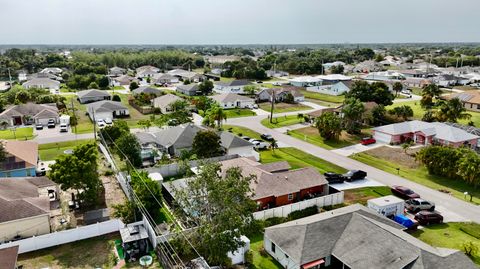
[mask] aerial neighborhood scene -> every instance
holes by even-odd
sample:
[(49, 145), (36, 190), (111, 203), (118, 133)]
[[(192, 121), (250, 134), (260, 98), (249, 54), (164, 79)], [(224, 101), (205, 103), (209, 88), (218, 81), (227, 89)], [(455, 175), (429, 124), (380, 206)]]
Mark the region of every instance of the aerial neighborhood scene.
[[(379, 0), (349, 1), (318, 0), (290, 1), (239, 1), (69, 0), (22, 1), (4, 0), (0, 2), (0, 226), (0, 269), (125, 268), (199, 269), (438, 269), (471, 269), (480, 267), (480, 27), (480, 2), (473, 0), (441, 1), (402, 0), (394, 5)], [(461, 16), (452, 15), (463, 6)]]

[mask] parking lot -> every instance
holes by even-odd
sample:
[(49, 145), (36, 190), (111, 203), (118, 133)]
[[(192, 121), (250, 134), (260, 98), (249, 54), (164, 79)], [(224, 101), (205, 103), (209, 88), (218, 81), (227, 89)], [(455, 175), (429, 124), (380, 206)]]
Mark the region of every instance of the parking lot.
[(59, 135), (63, 135), (72, 134), (70, 125), (69, 127), (68, 125), (68, 131), (66, 132), (60, 132), (59, 124), (58, 124), (54, 127), (56, 128), (49, 128), (45, 126), (44, 126), (42, 130), (37, 130), (35, 127), (34, 130), (34, 136), (35, 134), (37, 138), (43, 138), (58, 137)]

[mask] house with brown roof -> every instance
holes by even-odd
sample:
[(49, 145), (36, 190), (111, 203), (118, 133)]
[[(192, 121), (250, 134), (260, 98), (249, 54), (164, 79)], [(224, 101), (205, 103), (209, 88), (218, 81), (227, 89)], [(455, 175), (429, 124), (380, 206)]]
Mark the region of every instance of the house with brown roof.
[(50, 216), (58, 203), (56, 200), (58, 189), (56, 184), (45, 177), (25, 178), (0, 178), (0, 213), (0, 243), (7, 241), (50, 233)]
[[(253, 191), (252, 198), (257, 204), (260, 210), (281, 206), (329, 194), (329, 187), (328, 182), (323, 175), (314, 168), (308, 167), (291, 170), (287, 162), (282, 162), (266, 164), (262, 164), (250, 158), (243, 157), (219, 162), (222, 168), (224, 174), (229, 168), (236, 167), (240, 168), (244, 176), (254, 175), (256, 179), (252, 181), (250, 186)], [(164, 192), (168, 200), (175, 199), (175, 191), (179, 188), (185, 188), (188, 184), (188, 180), (194, 179), (180, 179), (178, 180), (163, 183)]]
[(36, 170), (38, 159), (38, 143), (31, 141), (20, 141), (8, 140), (3, 142), (6, 153), (6, 159), (0, 163), (0, 177), (36, 177)]
[(17, 262), (19, 246), (11, 246), (13, 247), (3, 248), (5, 249), (0, 249), (0, 268), (5, 269), (16, 269), (17, 267)]
[(480, 91), (467, 91), (459, 93), (456, 93), (449, 95), (441, 97), (448, 100), (458, 98), (463, 104), (466, 110), (480, 112)]
[(48, 121), (51, 119), (58, 123), (59, 121), (59, 116), (58, 109), (55, 104), (40, 104), (29, 103), (25, 104), (15, 105), (8, 108), (0, 114), (0, 122), (6, 122), (7, 126), (11, 126), (28, 125), (39, 123), (40, 124), (47, 125)]

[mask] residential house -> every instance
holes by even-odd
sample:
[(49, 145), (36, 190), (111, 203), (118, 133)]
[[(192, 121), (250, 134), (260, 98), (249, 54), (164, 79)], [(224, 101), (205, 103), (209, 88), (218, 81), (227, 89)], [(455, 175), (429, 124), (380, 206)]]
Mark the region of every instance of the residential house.
[(394, 269), (417, 268), (431, 269), (442, 268), (453, 268), (472, 269), (477, 267), (467, 256), (460, 251), (451, 249), (435, 248), (417, 239), (405, 232), (403, 226), (362, 205), (356, 204), (348, 206), (266, 228), (264, 235), (264, 250), (285, 268), (294, 269), (343, 268), (369, 269), (374, 268), (390, 268)]
[(233, 93), (221, 93), (221, 94), (210, 96), (210, 100), (211, 99), (217, 102), (221, 107), (225, 109), (236, 108), (253, 108), (255, 104), (255, 100), (251, 98)]
[(42, 104), (26, 103), (28, 104), (23, 104), (11, 106), (1, 113), (0, 114), (0, 121), (6, 122), (8, 126), (12, 126), (29, 125), (37, 123), (45, 125), (52, 119), (57, 123), (59, 122), (59, 116), (58, 109), (55, 104)]
[(317, 76), (318, 77), (308, 76), (301, 76), (290, 79), (289, 78), (289, 82), (292, 86), (301, 87), (305, 87), (318, 86), (322, 85), (322, 79)]
[(87, 112), (92, 121), (110, 119), (121, 117), (125, 117), (129, 116), (129, 111), (127, 107), (120, 102), (113, 101), (107, 100), (95, 102), (87, 105)]
[(332, 82), (326, 81), (322, 82), (322, 85), (318, 86), (315, 86), (307, 87), (306, 90), (312, 92), (316, 92), (324, 94), (332, 95), (336, 96), (344, 94), (347, 92), (349, 92), (352, 84), (352, 80), (347, 80), (345, 81)]
[(382, 69), (380, 65), (376, 62), (372, 60), (368, 60), (357, 64), (353, 69), (352, 71), (354, 72), (361, 73), (366, 73), (379, 71)]
[(425, 78), (413, 77), (407, 77), (406, 79), (402, 81), (402, 84), (406, 85), (408, 87), (413, 87), (422, 88), (430, 84), (431, 84), (431, 80)]
[(159, 108), (161, 111), (161, 113), (167, 113), (172, 112), (171, 104), (172, 104), (178, 101), (184, 100), (184, 99), (175, 95), (171, 94), (165, 94), (165, 95), (157, 97), (156, 98), (152, 100), (154, 109), (155, 108)]
[(32, 88), (52, 89), (54, 89), (55, 90), (60, 88), (60, 82), (58, 81), (47, 78), (34, 78), (22, 84), (23, 87), (27, 89)]
[(50, 233), (50, 217), (57, 214), (58, 202), (56, 198), (58, 191), (57, 185), (46, 177), (32, 177), (30, 178), (0, 178), (0, 209), (2, 213), (0, 216), (0, 242), (40, 235)]
[(381, 81), (395, 81), (404, 80), (405, 78), (406, 77), (402, 74), (398, 72), (394, 71), (385, 71), (383, 72), (372, 72), (364, 76), (363, 77), (364, 80)]
[(120, 75), (122, 76), (114, 77), (111, 81), (111, 86), (126, 86), (130, 85), (130, 83), (134, 81), (138, 83), (139, 81), (135, 78), (131, 76), (127, 75)]
[(182, 85), (178, 85), (176, 88), (176, 92), (189, 96), (195, 96), (199, 94), (200, 93), (199, 89), (199, 85), (195, 83), (190, 83), (192, 84)]
[(204, 56), (205, 61), (209, 63), (213, 66), (217, 66), (221, 67), (227, 62), (237, 61), (240, 60), (240, 57), (235, 55), (214, 55), (216, 56), (210, 55), (206, 55), (208, 56)]
[(61, 74), (63, 71), (61, 68), (53, 67), (47, 67), (49, 68), (45, 68), (40, 71), (40, 73), (48, 73), (52, 74), (57, 75)]
[(379, 64), (383, 66), (397, 66), (401, 65), (403, 61), (399, 58), (392, 56), (389, 55), (384, 57), (384, 60), (380, 61)]
[(401, 70), (395, 71), (401, 74), (406, 78), (425, 78), (427, 77), (427, 73), (421, 70), (413, 69), (408, 69), (404, 70)]
[(27, 71), (23, 70), (21, 70), (17, 72), (17, 78), (19, 82), (22, 82), (27, 80), (28, 79), (27, 76), (28, 75)]
[(231, 80), (233, 81), (223, 82), (216, 82), (214, 86), (214, 91), (218, 92), (219, 93), (231, 93), (244, 94), (244, 87), (248, 85), (252, 85), (250, 81), (246, 80)]
[(325, 63), (322, 65), (325, 70), (328, 70), (334, 66), (344, 66), (347, 64), (344, 62), (340, 61), (337, 61), (333, 62)]
[(218, 133), (220, 137), (221, 145), (225, 151), (225, 155), (233, 155), (237, 154), (239, 156), (248, 157), (252, 157), (259, 161), (259, 153), (254, 150), (254, 146), (249, 142), (227, 131), (223, 131)]
[(17, 269), (17, 263), (19, 246), (18, 245), (10, 247), (1, 249), (0, 250), (0, 268), (5, 269)]
[(31, 141), (24, 141), (6, 140), (2, 142), (4, 146), (6, 154), (6, 159), (0, 163), (0, 177), (36, 177), (36, 169), (39, 157), (38, 152), (38, 143)]
[[(328, 195), (329, 191), (329, 187), (328, 182), (322, 174), (318, 172), (315, 168), (309, 167), (291, 170), (289, 165), (286, 161), (268, 164), (261, 164), (249, 158), (242, 157), (228, 160), (220, 161), (223, 176), (229, 168), (236, 167), (240, 168), (243, 175), (248, 176), (253, 175), (257, 178), (251, 182), (252, 198), (257, 204), (259, 210), (267, 209), (290, 204), (320, 196)], [(186, 186), (185, 182), (192, 179), (181, 179), (171, 182), (166, 182), (162, 184), (166, 191), (165, 196), (168, 201), (174, 200), (175, 198), (177, 187)]]
[(274, 70), (267, 70), (266, 73), (267, 77), (273, 77), (277, 78), (289, 76), (289, 73), (284, 71)]
[(153, 95), (158, 96), (162, 95), (162, 91), (159, 89), (154, 88), (147, 86), (142, 86), (132, 91), (132, 92), (135, 96), (136, 95), (144, 93), (142, 94), (149, 94)]
[(49, 73), (42, 73), (38, 72), (40, 73), (34, 73), (30, 75), (27, 76), (27, 80), (37, 79), (41, 78), (45, 79), (47, 78), (52, 80), (61, 81), (64, 79), (60, 76), (55, 75), (57, 74)]
[(115, 66), (116, 67), (109, 68), (109, 76), (114, 77), (118, 77), (123, 75), (126, 74), (127, 70), (126, 69)]
[(85, 90), (77, 92), (77, 97), (78, 101), (82, 104), (90, 103), (98, 101), (106, 100), (110, 100), (111, 99), (111, 95), (106, 91), (99, 90), (95, 89), (88, 89), (90, 90)]
[(182, 81), (184, 81), (188, 80), (188, 81), (197, 83), (205, 80), (206, 78), (204, 75), (189, 71), (181, 69), (175, 69), (167, 72), (169, 74), (178, 78)]
[(156, 67), (149, 65), (144, 65), (146, 66), (142, 66), (135, 69), (136, 74), (144, 72), (148, 70), (149, 71), (156, 73), (160, 72), (160, 69)]
[(273, 94), (275, 97), (275, 101), (278, 102), (284, 102), (290, 93), (293, 97), (294, 102), (301, 102), (305, 100), (304, 95), (299, 91), (297, 87), (283, 87), (281, 88), (266, 88), (257, 93), (256, 97), (259, 102), (269, 101), (273, 100), (272, 99)]
[(169, 74), (159, 73), (155, 75), (154, 75), (151, 83), (153, 83), (154, 85), (165, 86), (163, 85), (168, 85), (176, 83), (179, 83), (179, 78), (171, 75)]
[(446, 96), (442, 96), (443, 99), (447, 99), (448, 100), (452, 99), (457, 98), (462, 102), (466, 110), (480, 112), (480, 91), (476, 90), (474, 91), (467, 91), (458, 93), (454, 93)]
[(136, 73), (136, 77), (141, 79), (150, 78), (154, 77), (157, 73), (158, 75), (158, 68), (153, 69), (147, 68), (145, 69), (143, 69), (143, 70)]
[(373, 128), (373, 136), (378, 142), (397, 144), (402, 143), (408, 140), (411, 140), (418, 144), (427, 145), (435, 143), (457, 147), (463, 146), (476, 147), (478, 142), (479, 136), (471, 134), (461, 129), (438, 122), (426, 122), (415, 120), (413, 121), (409, 121), (382, 126)]
[(468, 83), (469, 81), (469, 79), (453, 75), (447, 74), (443, 74), (433, 78), (433, 82), (437, 84), (438, 86), (447, 87), (451, 87), (457, 85), (464, 85)]

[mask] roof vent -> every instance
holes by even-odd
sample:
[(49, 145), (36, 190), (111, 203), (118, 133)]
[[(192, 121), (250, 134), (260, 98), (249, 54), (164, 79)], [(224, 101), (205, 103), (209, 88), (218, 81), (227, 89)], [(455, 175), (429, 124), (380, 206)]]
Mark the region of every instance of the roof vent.
[(288, 176), (285, 176), (285, 180), (288, 180)]

